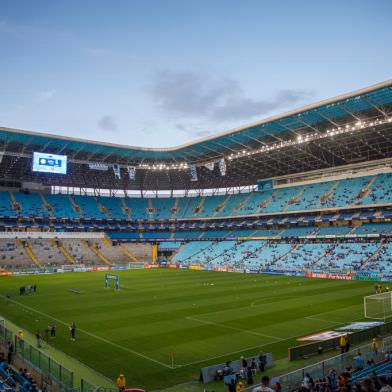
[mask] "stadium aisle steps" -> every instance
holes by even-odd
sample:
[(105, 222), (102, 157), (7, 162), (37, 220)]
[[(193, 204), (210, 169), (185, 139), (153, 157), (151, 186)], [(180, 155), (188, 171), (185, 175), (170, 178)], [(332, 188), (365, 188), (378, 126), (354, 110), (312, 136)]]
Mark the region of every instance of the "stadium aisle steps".
[(124, 198), (120, 198), (121, 202), (122, 209), (124, 212), (128, 217), (128, 219), (131, 219), (132, 214), (132, 210), (131, 209), (126, 203)]
[(53, 247), (57, 247), (59, 250), (65, 257), (70, 264), (74, 264), (75, 262), (75, 261), (71, 255), (65, 248), (59, 239), (57, 242), (53, 239), (52, 238), (51, 243)]
[(16, 211), (18, 215), (21, 215), (22, 207), (17, 201), (13, 192), (9, 191), (11, 192), (8, 192), (10, 197), (11, 202), (11, 206), (14, 211)]
[[(303, 193), (305, 192), (306, 188), (304, 187), (302, 187), (294, 197), (289, 200), (288, 201), (282, 211), (287, 211), (290, 207), (292, 205), (297, 203), (300, 199)], [(303, 208), (298, 208), (301, 209)]]
[(86, 240), (82, 240), (82, 244), (83, 243), (90, 248), (93, 253), (95, 253), (102, 262), (107, 265), (110, 265), (110, 262), (101, 251), (97, 248), (95, 243), (91, 244), (90, 243), (90, 242)]
[(382, 253), (383, 250), (386, 246), (386, 242), (381, 242), (380, 245), (374, 253), (361, 265), (361, 269), (366, 269), (365, 267), (372, 262), (377, 259), (377, 256)]
[[(203, 212), (203, 208), (206, 200), (206, 197), (204, 196), (200, 198), (200, 202), (197, 205), (195, 209), (192, 210), (192, 217), (197, 217), (197, 215)], [(199, 211), (195, 212), (196, 208), (197, 210)]]
[(334, 181), (332, 184), (331, 188), (326, 191), (324, 195), (320, 198), (316, 208), (319, 209), (319, 208), (323, 208), (323, 204), (324, 204), (334, 196), (335, 191), (339, 184), (339, 181)]
[[(25, 252), (26, 252), (33, 262), (35, 264), (39, 267), (42, 267), (42, 264), (34, 254), (32, 248), (31, 244), (29, 240), (26, 240), (26, 245), (28, 246), (23, 246), (23, 244), (22, 245), (24, 248)], [(19, 239), (18, 241), (20, 241)]]
[(118, 245), (119, 248), (131, 261), (138, 262), (137, 258), (125, 247), (121, 244)]
[(45, 197), (43, 193), (41, 192), (39, 192), (39, 196), (40, 196), (43, 207), (48, 211), (49, 216), (53, 216), (54, 215), (53, 211), (54, 212), (52, 207), (50, 203), (49, 204)]
[(69, 196), (69, 200), (70, 200), (73, 211), (80, 215), (81, 216), (83, 216), (83, 212), (74, 199), (70, 194)]
[(370, 177), (370, 180), (366, 186), (366, 187), (361, 190), (357, 196), (355, 200), (355, 203), (356, 205), (361, 204), (362, 199), (368, 195), (374, 183), (377, 178), (376, 174), (375, 176)]
[[(232, 195), (228, 195), (222, 203), (216, 207), (216, 208), (212, 215), (214, 217), (222, 211), (225, 210), (226, 205), (228, 204), (230, 200)], [(230, 211), (229, 213), (226, 215), (230, 215)]]
[(177, 214), (180, 199), (176, 197), (174, 201), (174, 204), (171, 211), (170, 212), (170, 219), (175, 219), (175, 215)]

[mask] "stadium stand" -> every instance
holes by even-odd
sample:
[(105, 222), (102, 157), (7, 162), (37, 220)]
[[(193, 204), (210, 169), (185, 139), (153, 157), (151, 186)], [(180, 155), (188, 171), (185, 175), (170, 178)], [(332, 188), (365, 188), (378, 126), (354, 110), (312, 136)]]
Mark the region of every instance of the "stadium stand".
[(147, 262), (151, 262), (152, 258), (152, 252), (151, 245), (148, 243), (124, 243), (120, 245), (120, 247), (131, 260), (138, 261)]
[(67, 252), (68, 252), (76, 263), (81, 264), (96, 264), (98, 265), (103, 264), (101, 259), (90, 249), (88, 241), (75, 239), (63, 239), (62, 243)]
[(42, 264), (52, 266), (58, 266), (63, 265), (69, 263), (66, 257), (56, 245), (52, 241), (48, 240), (36, 239), (31, 239), (30, 242), (32, 249), (33, 253)]
[(24, 249), (23, 244), (15, 240), (7, 239), (0, 239), (0, 264), (1, 268), (6, 269), (21, 269), (30, 267), (35, 265), (27, 254)]
[(392, 174), (380, 174), (376, 176), (369, 176), (325, 182), (314, 184), (279, 188), (272, 191), (254, 192), (223, 196), (194, 197), (186, 198), (149, 198), (141, 199), (133, 198), (84, 196), (80, 195), (69, 196), (58, 194), (47, 194), (12, 192), (0, 192), (0, 210), (2, 215), (10, 217), (17, 215), (27, 217), (45, 217), (52, 215), (57, 218), (80, 218), (101, 220), (108, 219), (126, 220), (130, 217), (134, 220), (142, 220), (146, 221), (155, 220), (204, 218), (239, 216), (271, 213), (292, 212), (317, 209), (321, 210), (361, 205), (382, 205), (392, 202)]
[(30, 193), (14, 192), (13, 195), (15, 203), (18, 207), (18, 211), (20, 216), (27, 217), (31, 217), (38, 218), (45, 217), (49, 215), (48, 210), (44, 206), (41, 198), (39, 194), (35, 193)]
[[(392, 281), (392, 150), (390, 141), (392, 137), (392, 82), (372, 87), (255, 124), (175, 148), (151, 149), (113, 145), (5, 128), (0, 128), (1, 157), (0, 163), (0, 269), (2, 274), (24, 273), (99, 270), (110, 271), (162, 266), (173, 268), (287, 275), (329, 277), (384, 281)], [(195, 333), (203, 327), (210, 329), (209, 346), (222, 327), (224, 336), (230, 332), (253, 334), (259, 345), (270, 336), (272, 346), (285, 340), (276, 332), (245, 330), (239, 326), (210, 322), (205, 319), (185, 321), (196, 322)], [(37, 150), (67, 156), (67, 174), (32, 171), (31, 157)], [(0, 390), (34, 391), (30, 381), (25, 381), (10, 368), (0, 364)], [(175, 369), (174, 347), (168, 342), (154, 363)], [(370, 369), (377, 374), (391, 371), (391, 361), (383, 361)], [(370, 368), (362, 372), (349, 373), (353, 384), (369, 377)], [(300, 316), (309, 321), (312, 308), (305, 300)], [(149, 337), (149, 331), (136, 328), (138, 336)], [(149, 361), (150, 349), (141, 349)], [(323, 316), (318, 322), (329, 322), (329, 316)], [(178, 360), (185, 363), (189, 360), (183, 357)], [(229, 286), (227, 298), (232, 298)], [(238, 347), (221, 352), (233, 352)], [(326, 314), (334, 314), (328, 307)], [(362, 389), (373, 392), (376, 388)]]

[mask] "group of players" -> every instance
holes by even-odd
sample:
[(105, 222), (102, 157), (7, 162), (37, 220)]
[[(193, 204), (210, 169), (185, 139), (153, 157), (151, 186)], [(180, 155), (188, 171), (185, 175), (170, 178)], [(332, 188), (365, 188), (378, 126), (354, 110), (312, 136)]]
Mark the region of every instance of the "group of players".
[(27, 286), (20, 286), (19, 289), (19, 294), (22, 295), (26, 294), (26, 293), (30, 294), (38, 292), (37, 291), (37, 285), (35, 283)]
[[(55, 323), (53, 322), (52, 324), (48, 325), (46, 329), (45, 330), (45, 334), (46, 340), (49, 340), (49, 336), (50, 334), (50, 338), (56, 338), (57, 327)], [(76, 341), (76, 326), (75, 322), (72, 322), (69, 326), (68, 328), (70, 333), (70, 336), (72, 341)], [(44, 340), (39, 330), (38, 329), (35, 335), (38, 349), (42, 347), (42, 343)]]

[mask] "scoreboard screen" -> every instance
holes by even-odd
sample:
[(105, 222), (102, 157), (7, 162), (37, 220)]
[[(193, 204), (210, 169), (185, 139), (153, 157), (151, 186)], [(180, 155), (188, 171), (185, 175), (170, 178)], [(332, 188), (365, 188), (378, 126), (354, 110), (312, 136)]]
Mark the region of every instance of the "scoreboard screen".
[(39, 172), (61, 174), (67, 174), (67, 156), (61, 155), (49, 154), (38, 152), (33, 152), (33, 157), (32, 172)]

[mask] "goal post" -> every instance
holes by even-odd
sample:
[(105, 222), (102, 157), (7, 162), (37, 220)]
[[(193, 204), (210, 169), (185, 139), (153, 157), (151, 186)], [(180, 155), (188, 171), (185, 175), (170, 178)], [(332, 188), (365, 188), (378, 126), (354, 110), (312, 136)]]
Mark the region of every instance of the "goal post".
[(383, 293), (366, 296), (364, 298), (364, 312), (365, 318), (380, 320), (385, 320), (392, 317), (392, 292), (387, 292)]
[(105, 276), (105, 289), (111, 288), (110, 287), (110, 281), (114, 281), (115, 283), (115, 290), (118, 291), (120, 290), (119, 280), (119, 276), (117, 275), (106, 273)]

